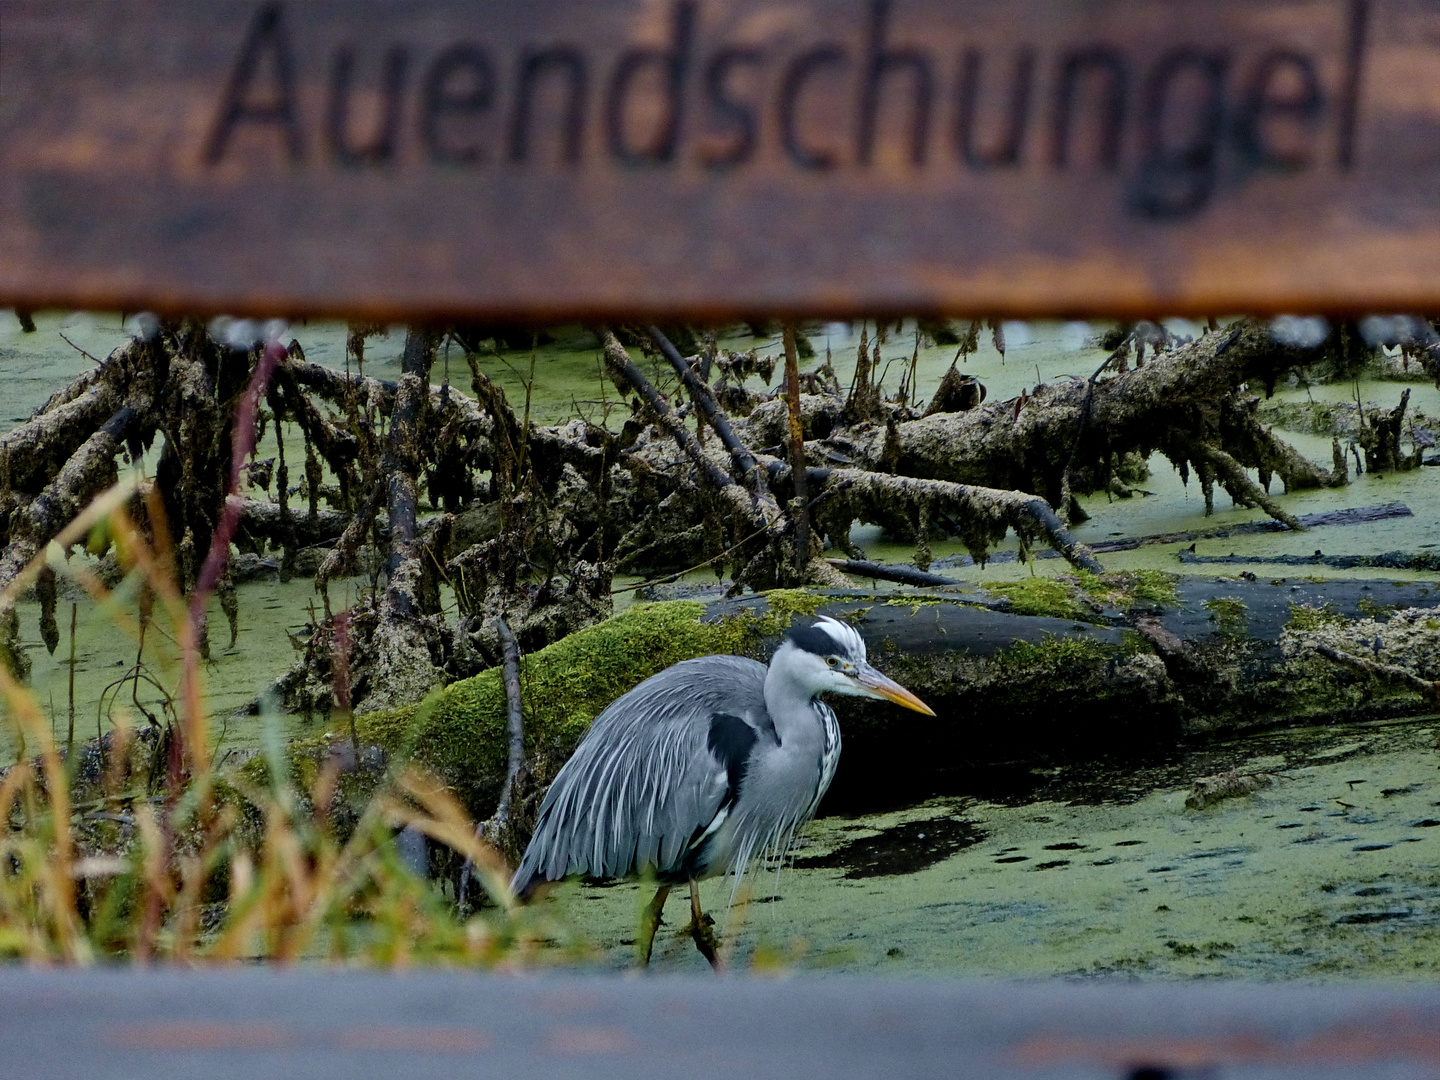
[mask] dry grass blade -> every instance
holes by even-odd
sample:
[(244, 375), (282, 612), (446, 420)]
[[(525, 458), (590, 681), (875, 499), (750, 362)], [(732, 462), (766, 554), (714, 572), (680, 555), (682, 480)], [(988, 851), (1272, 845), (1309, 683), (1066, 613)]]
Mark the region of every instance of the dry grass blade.
[(414, 768), (406, 768), (397, 778), (397, 787), (421, 805), (428, 815), (416, 813), (399, 800), (392, 798), (382, 804), (392, 821), (403, 826), (412, 826), (426, 835), (444, 844), (471, 861), (478, 870), (487, 893), (508, 912), (515, 909), (516, 901), (509, 887), (512, 869), (495, 848), (475, 835), (475, 826), (454, 796), (435, 778)]

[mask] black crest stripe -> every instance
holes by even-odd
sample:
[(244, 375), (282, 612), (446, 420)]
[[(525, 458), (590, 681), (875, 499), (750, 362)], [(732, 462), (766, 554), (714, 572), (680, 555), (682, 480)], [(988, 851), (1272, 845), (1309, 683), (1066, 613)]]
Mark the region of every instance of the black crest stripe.
[(848, 648), (837, 640), (817, 622), (802, 626), (792, 626), (787, 635), (788, 639), (798, 647), (808, 652), (821, 656), (849, 652)]

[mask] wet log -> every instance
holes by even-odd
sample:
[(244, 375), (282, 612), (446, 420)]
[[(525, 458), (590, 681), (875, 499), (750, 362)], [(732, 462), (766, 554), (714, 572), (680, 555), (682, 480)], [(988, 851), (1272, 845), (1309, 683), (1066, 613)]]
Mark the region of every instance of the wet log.
[(27, 421), (0, 438), (0, 477), (5, 491), (33, 495), (50, 483), (80, 447), (124, 404), (135, 404), (138, 395), (144, 397), (147, 410), (155, 388), (165, 381), (169, 361), (159, 341), (135, 339), (116, 349), (106, 360), (84, 373), (51, 396)]
[(21, 513), (10, 542), (0, 560), (0, 588), (10, 582), (29, 562), (40, 548), (67, 525), (94, 496), (114, 483), (117, 477), (115, 460), (131, 427), (149, 403), (129, 404), (120, 407), (75, 451), (56, 477)]
[(956, 580), (901, 565), (887, 565), (864, 560), (828, 559), (829, 563), (838, 570), (852, 576), (869, 578), (874, 581), (886, 581), (920, 587), (948, 587), (960, 585)]
[[(1429, 715), (1435, 707), (1428, 690), (1440, 676), (1440, 589), (1425, 582), (1311, 581), (1254, 582), (1144, 574), (1104, 576), (1098, 583), (1044, 579), (941, 594), (778, 591), (737, 600), (685, 601), (640, 605), (524, 658), (527, 758), (540, 795), (596, 714), (623, 691), (678, 660), (719, 651), (766, 659), (793, 616), (823, 613), (849, 620), (865, 638), (872, 662), (918, 694), (939, 714), (932, 719), (859, 698), (835, 699), (846, 743), (842, 763), (827, 803), (831, 809), (867, 810), (948, 790), (987, 771), (1029, 770), (1067, 760), (1132, 754), (1273, 727)], [(508, 771), (508, 703), (500, 671), (492, 670), (446, 687), (423, 711), (411, 708), (364, 717), (360, 738), (397, 752), (408, 746), (442, 774), (479, 817), (490, 814)], [(533, 800), (513, 810), (518, 830), (534, 817)], [(1371, 661), (1369, 665), (1335, 662), (1326, 649)], [(300, 756), (321, 752), (318, 743), (296, 745)]]
[(847, 529), (846, 514), (873, 521), (871, 507), (890, 506), (918, 507), (917, 533), (917, 567), (928, 570), (928, 519), (941, 512), (952, 515), (955, 530), (973, 551), (983, 557), (989, 546), (1003, 538), (1012, 529), (1026, 542), (1041, 536), (1075, 567), (1099, 574), (1104, 569), (1087, 546), (1075, 540), (1043, 498), (1020, 492), (852, 469), (834, 469), (827, 476), (826, 485), (844, 492), (827, 511), (835, 531)]
[(83, 392), (44, 411), (0, 439), (0, 461), (4, 462), (7, 486), (23, 491), (35, 491), (37, 482), (43, 485), (49, 481), (53, 470), (64, 462), (115, 410), (124, 397), (123, 389), (106, 380), (89, 385)]
[(1261, 556), (1217, 555), (1203, 556), (1190, 551), (1177, 552), (1178, 561), (1185, 565), (1245, 565), (1324, 566), (1342, 569), (1370, 568), (1415, 571), (1440, 572), (1440, 554), (1427, 552), (1411, 553), (1397, 551), (1371, 555), (1326, 555), (1318, 550), (1312, 555), (1273, 555)]
[[(1137, 549), (1141, 547), (1160, 544), (1194, 543), (1200, 540), (1266, 534), (1284, 530), (1286, 526), (1280, 522), (1271, 520), (1235, 524), (1210, 528), (1101, 541), (1094, 544), (1091, 549), (1097, 555)], [(1187, 550), (1176, 554), (1181, 563), (1254, 563), (1277, 562), (1286, 565), (1324, 564), (1347, 569), (1362, 566), (1417, 569), (1431, 569), (1428, 565), (1386, 561), (1390, 556), (1357, 557), (1343, 556), (1281, 556), (1274, 557), (1198, 556)], [(1351, 508), (1297, 516), (1296, 520), (1306, 529), (1336, 526), (1352, 526), (1399, 517), (1414, 516), (1409, 507), (1399, 501), (1368, 507)], [(934, 566), (942, 568), (976, 565), (977, 560), (967, 555), (952, 555), (936, 560)], [(996, 563), (1014, 562), (1018, 558), (1016, 552), (998, 552), (988, 556), (988, 561)], [(1041, 550), (1033, 553), (1035, 558), (1043, 559), (1061, 557), (1057, 551)], [(1365, 562), (1366, 557), (1381, 561)]]

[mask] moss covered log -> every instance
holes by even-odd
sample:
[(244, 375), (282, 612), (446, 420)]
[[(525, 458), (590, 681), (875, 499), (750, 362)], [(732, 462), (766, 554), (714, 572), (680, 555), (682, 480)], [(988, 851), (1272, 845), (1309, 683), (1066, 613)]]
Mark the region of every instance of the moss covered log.
[[(1218, 580), (1145, 573), (1030, 579), (985, 590), (928, 595), (779, 591), (740, 600), (644, 604), (523, 658), (530, 807), (600, 710), (643, 679), (680, 660), (717, 652), (765, 658), (795, 614), (827, 613), (852, 622), (866, 638), (873, 662), (931, 703), (939, 716), (931, 719), (858, 698), (836, 700), (846, 740), (845, 759), (830, 796), (834, 805), (863, 809), (944, 786), (947, 774), (1000, 767), (1036, 767), (1077, 755), (1120, 754), (1186, 739), (1272, 726), (1420, 714), (1434, 707), (1417, 684), (1326, 657), (1325, 648), (1371, 657), (1430, 681), (1440, 676), (1423, 659), (1440, 654), (1440, 587), (1417, 583)], [(445, 778), (478, 818), (490, 815), (506, 771), (506, 700), (498, 669), (438, 690), (420, 705), (361, 717), (359, 737), (394, 758), (412, 755)], [(326, 754), (326, 740), (311, 740), (294, 748), (305, 771)]]
[[(813, 613), (827, 602), (825, 596), (779, 590), (768, 594), (763, 610), (739, 610), (712, 618), (704, 602), (686, 601), (639, 605), (522, 658), (521, 673), (525, 712), (527, 769), (532, 785), (547, 785), (597, 714), (613, 700), (649, 676), (681, 660), (714, 653), (731, 653), (766, 658), (766, 642), (777, 639), (795, 613)], [(363, 744), (380, 747), (387, 755), (412, 757), (440, 774), (479, 818), (490, 816), (507, 767), (507, 700), (498, 667), (437, 690), (418, 704), (358, 717), (357, 732)], [(348, 743), (348, 734), (337, 730), (332, 737), (297, 742), (294, 757), (306, 783), (330, 744)]]

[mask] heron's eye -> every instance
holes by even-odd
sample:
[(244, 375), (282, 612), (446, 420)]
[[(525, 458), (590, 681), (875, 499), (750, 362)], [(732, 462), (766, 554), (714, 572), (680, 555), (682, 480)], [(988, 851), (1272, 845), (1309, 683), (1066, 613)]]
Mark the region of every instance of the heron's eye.
[(832, 668), (836, 667), (838, 665), (838, 661), (836, 657), (830, 655), (826, 660), (828, 666)]

